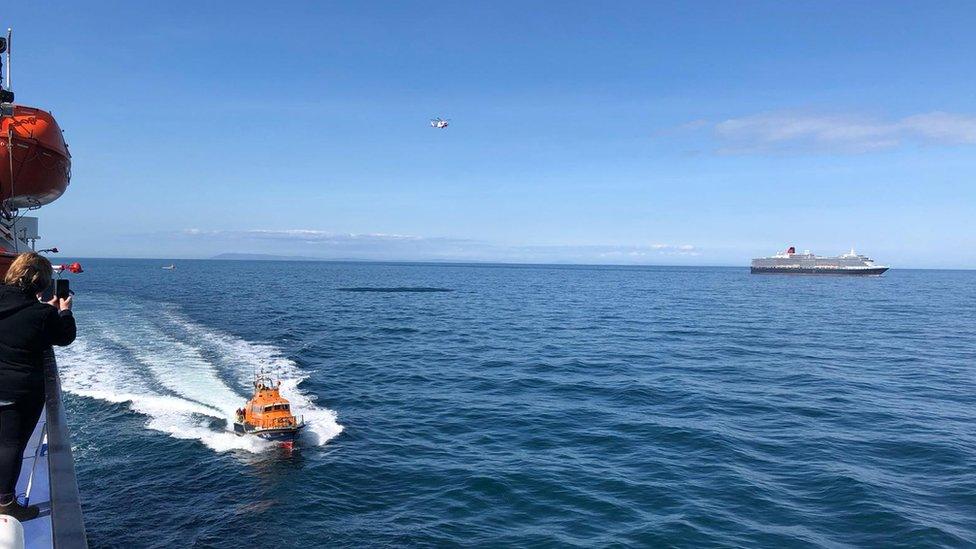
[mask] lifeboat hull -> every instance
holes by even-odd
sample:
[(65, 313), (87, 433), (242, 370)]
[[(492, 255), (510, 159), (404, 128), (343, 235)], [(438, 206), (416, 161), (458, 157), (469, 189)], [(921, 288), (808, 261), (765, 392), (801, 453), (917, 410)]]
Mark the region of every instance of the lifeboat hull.
[(234, 422), (234, 432), (239, 436), (252, 435), (263, 439), (280, 442), (293, 442), (299, 433), (305, 426), (305, 424), (300, 424), (296, 427), (282, 428), (267, 428), (263, 429), (239, 422)]
[(13, 115), (0, 117), (0, 200), (8, 209), (31, 208), (45, 205), (59, 198), (66, 190), (70, 181), (71, 158), (60, 127), (50, 113), (31, 107), (15, 105)]

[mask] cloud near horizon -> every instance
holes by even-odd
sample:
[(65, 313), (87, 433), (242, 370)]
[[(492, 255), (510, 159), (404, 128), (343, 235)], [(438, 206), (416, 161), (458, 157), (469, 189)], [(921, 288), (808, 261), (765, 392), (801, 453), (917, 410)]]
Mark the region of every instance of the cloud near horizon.
[(889, 150), (910, 144), (923, 145), (976, 145), (976, 116), (935, 111), (891, 120), (883, 120), (855, 115), (832, 115), (789, 112), (768, 112), (706, 124), (696, 121), (683, 125), (688, 130), (708, 128), (719, 143), (718, 154), (746, 154), (788, 152), (829, 152), (853, 154)]
[(504, 245), (469, 239), (376, 233), (341, 233), (310, 229), (269, 230), (265, 229), (237, 230), (215, 230), (185, 229), (169, 235), (175, 237), (205, 243), (215, 253), (236, 253), (282, 255), (291, 255), (322, 259), (423, 260), (452, 261), (545, 262), (563, 263), (570, 262), (597, 263), (653, 263), (680, 256), (691, 258), (702, 255), (698, 248), (689, 244), (678, 245), (659, 243), (640, 245)]

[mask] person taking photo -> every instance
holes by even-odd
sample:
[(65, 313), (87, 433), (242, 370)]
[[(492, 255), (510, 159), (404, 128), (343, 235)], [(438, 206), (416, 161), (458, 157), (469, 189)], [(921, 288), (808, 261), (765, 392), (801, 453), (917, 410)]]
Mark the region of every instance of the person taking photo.
[(21, 471), (23, 453), (39, 418), (45, 402), (43, 355), (51, 345), (66, 346), (73, 342), (76, 336), (76, 325), (71, 312), (72, 297), (60, 299), (55, 295), (49, 302), (40, 301), (42, 292), (51, 284), (53, 271), (49, 259), (31, 252), (21, 254), (13, 261), (0, 286), (0, 514), (10, 515), (23, 522), (38, 516), (39, 510), (36, 506), (23, 506), (16, 499), (16, 484)]

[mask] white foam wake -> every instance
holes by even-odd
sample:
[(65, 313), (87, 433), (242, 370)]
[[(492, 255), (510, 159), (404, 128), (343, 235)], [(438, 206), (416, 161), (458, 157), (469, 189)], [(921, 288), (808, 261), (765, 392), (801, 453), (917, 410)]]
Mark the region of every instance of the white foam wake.
[(174, 308), (88, 294), (86, 306), (78, 313), (82, 323), (77, 341), (70, 347), (58, 350), (63, 389), (67, 392), (115, 403), (127, 403), (132, 410), (147, 416), (146, 426), (181, 439), (196, 439), (217, 451), (240, 449), (258, 452), (271, 445), (254, 437), (239, 437), (229, 430), (234, 413), (247, 399), (243, 389), (249, 386), (253, 371), (262, 368), (280, 378), (282, 394), (291, 401), (295, 410), (304, 415), (309, 425), (302, 439), (315, 444), (324, 444), (343, 430), (332, 410), (316, 406), (313, 398), (298, 387), (308, 375), (273, 346), (253, 343), (211, 329), (190, 320)]

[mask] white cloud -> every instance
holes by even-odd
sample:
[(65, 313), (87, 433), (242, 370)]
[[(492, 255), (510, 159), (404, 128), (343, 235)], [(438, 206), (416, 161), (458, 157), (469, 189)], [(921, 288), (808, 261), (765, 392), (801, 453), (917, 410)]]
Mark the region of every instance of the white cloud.
[(634, 246), (618, 245), (594, 245), (526, 246), (514, 247), (504, 250), (509, 256), (518, 256), (540, 262), (553, 261), (570, 261), (589, 262), (595, 259), (610, 261), (637, 262), (638, 263), (659, 261), (669, 256), (700, 256), (701, 252), (694, 246), (686, 244), (682, 245), (664, 244), (635, 245)]
[(976, 144), (976, 117), (958, 115), (942, 112), (933, 112), (904, 118), (900, 124), (904, 129), (913, 131), (920, 135), (933, 139), (950, 143)]
[(890, 149), (911, 143), (922, 144), (976, 145), (976, 116), (938, 112), (923, 113), (892, 120), (883, 120), (851, 115), (825, 115), (779, 112), (761, 114), (725, 120), (711, 126), (715, 136), (721, 143), (719, 152), (733, 154), (785, 151), (817, 151), (859, 153)]

